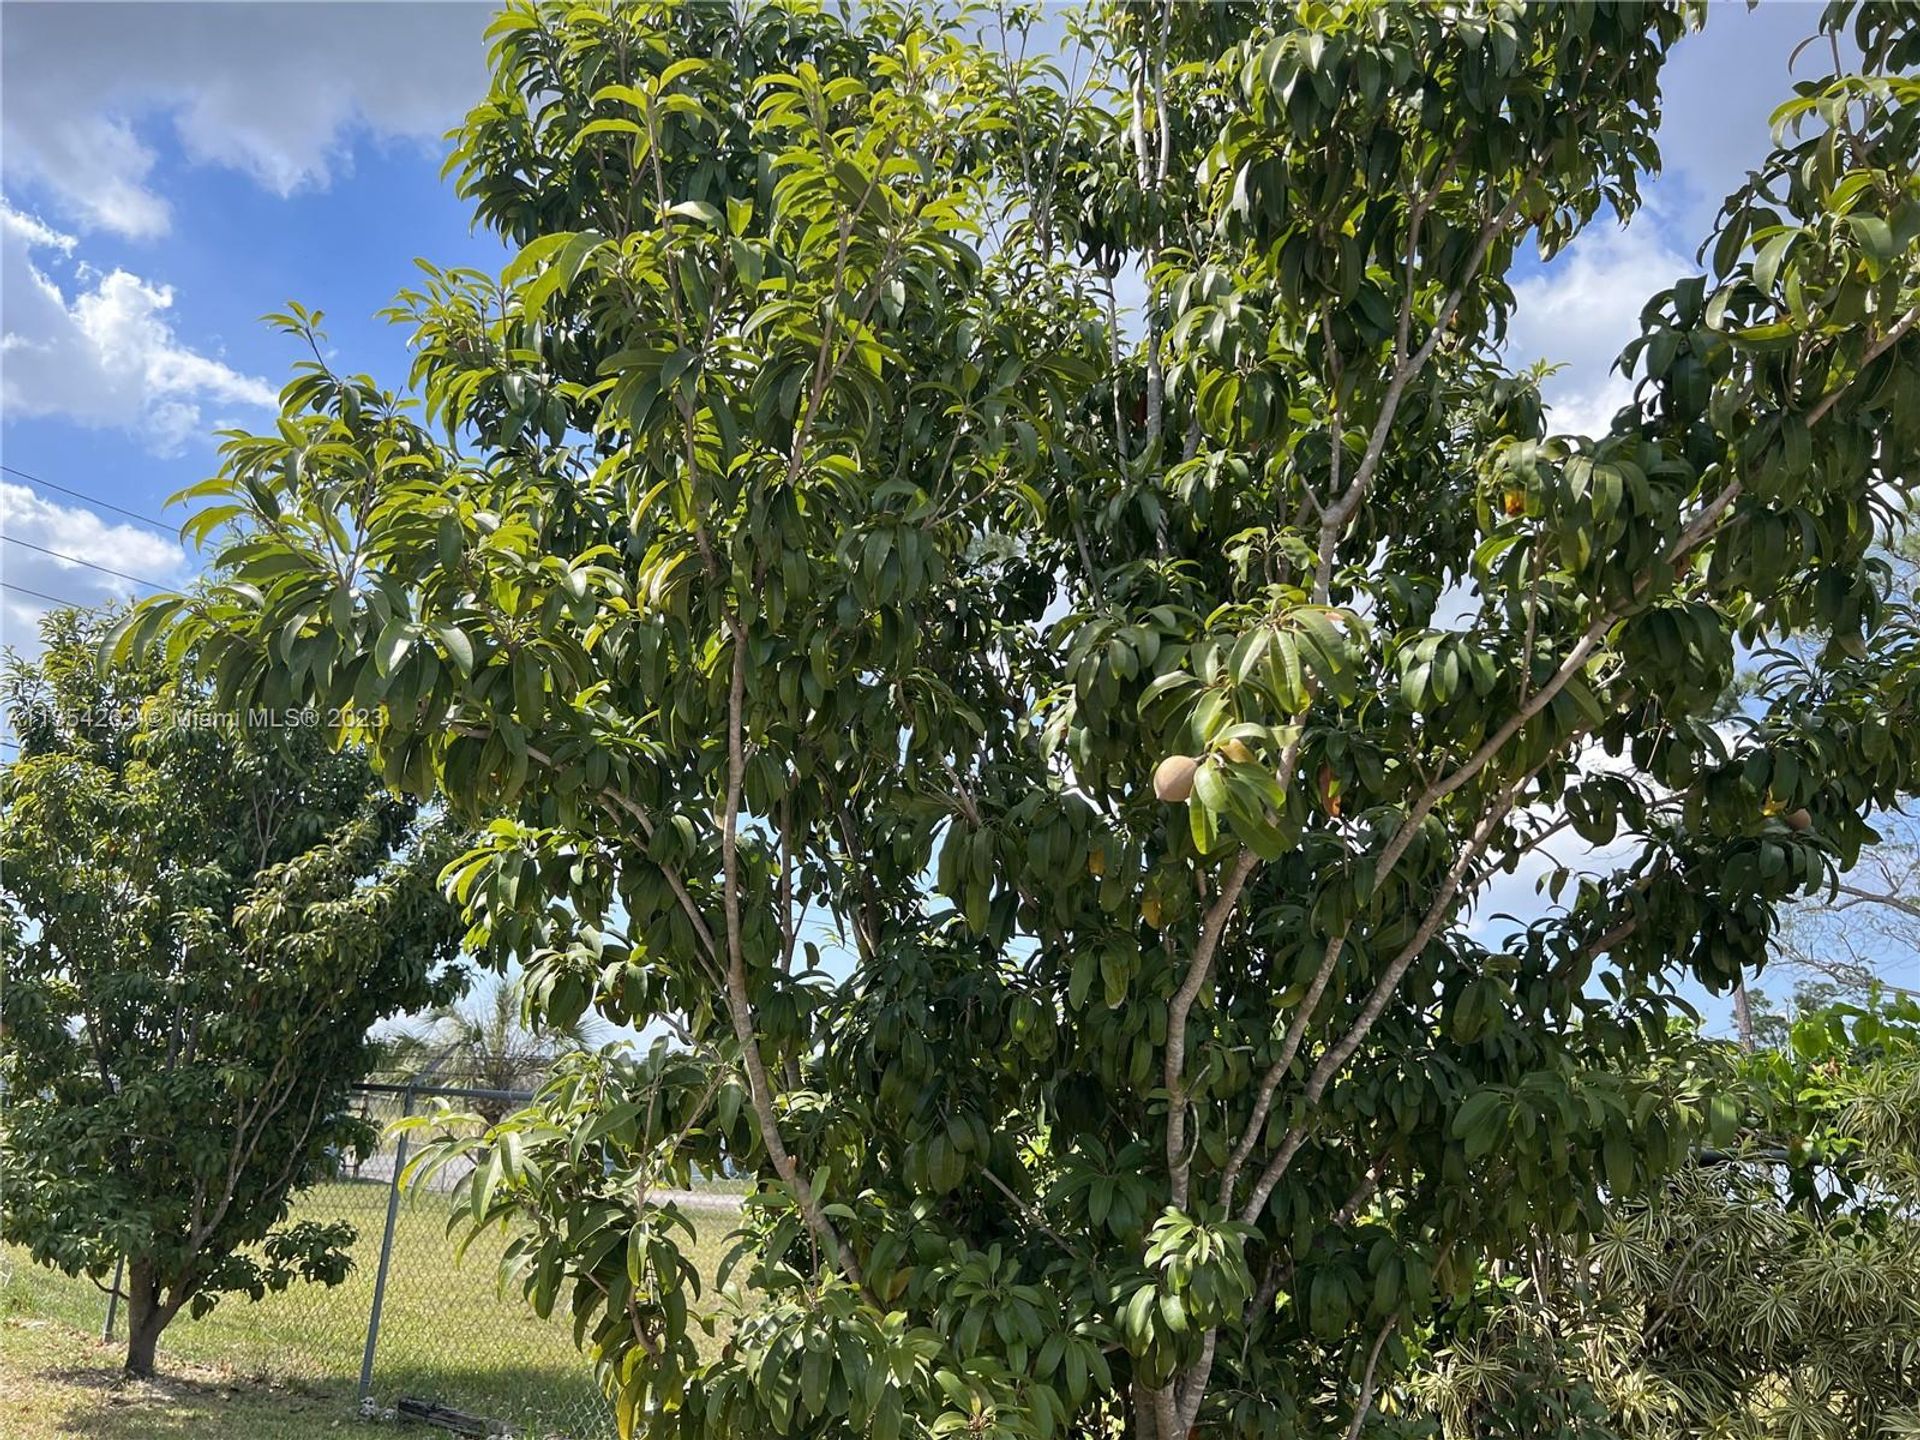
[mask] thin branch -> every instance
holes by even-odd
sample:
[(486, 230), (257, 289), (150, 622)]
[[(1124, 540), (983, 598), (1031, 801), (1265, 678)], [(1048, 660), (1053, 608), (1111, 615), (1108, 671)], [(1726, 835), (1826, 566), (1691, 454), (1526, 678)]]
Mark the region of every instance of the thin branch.
[[(704, 914), (694, 900), (678, 868), (661, 862), (659, 868), (700, 942), (703, 952), (699, 958), (708, 960), (711, 978), (719, 982), (723, 979), (717, 967), (718, 948)], [(594, 797), (603, 808), (634, 822), (649, 841), (653, 838), (655, 827), (651, 812), (623, 792), (608, 787), (595, 792)], [(553, 756), (538, 747), (528, 746), (526, 752), (528, 759), (550, 770), (559, 769)], [(456, 733), (467, 738), (486, 738), (491, 732), (488, 727), (469, 723), (456, 726)]]
[(721, 840), (727, 953), (725, 983), (727, 1007), (749, 1082), (749, 1095), (761, 1137), (776, 1171), (788, 1185), (808, 1227), (822, 1247), (835, 1255), (840, 1269), (849, 1281), (864, 1289), (864, 1278), (859, 1262), (822, 1209), (811, 1182), (783, 1141), (773, 1103), (772, 1084), (760, 1049), (750, 997), (744, 954), (738, 858), (738, 821), (742, 803), (746, 762), (744, 736), (747, 636), (738, 619), (728, 615), (733, 631), (727, 729), (728, 771)]
[(1359, 465), (1343, 493), (1333, 497), (1323, 513), (1318, 540), (1314, 592), (1317, 603), (1326, 603), (1335, 549), (1375, 477), (1407, 386), (1425, 368), (1491, 249), (1495, 237), (1516, 212), (1518, 191), (1483, 225), (1467, 265), (1466, 275), (1445, 298), (1427, 335), (1417, 350), (1397, 365), (1382, 399), (1380, 411)]
[[(1431, 941), (1451, 911), (1452, 903), (1467, 872), (1487, 847), (1515, 804), (1518, 791), (1545, 762), (1544, 758), (1511, 785), (1478, 824), (1456, 858), (1416, 932), (1385, 970), (1355, 1021), (1344, 1036), (1324, 1053), (1310, 1076), (1302, 1096), (1306, 1108), (1316, 1105), (1335, 1076), (1355, 1052), (1383, 1013), (1406, 972)], [(1308, 1126), (1304, 1119), (1293, 1126), (1254, 1187), (1239, 1218), (1253, 1224), (1306, 1138)]]
[(1376, 1159), (1369, 1167), (1356, 1187), (1333, 1217), (1333, 1224), (1339, 1229), (1353, 1223), (1360, 1211), (1379, 1190), (1381, 1159)]
[(1385, 1344), (1400, 1318), (1396, 1315), (1388, 1319), (1381, 1328), (1370, 1351), (1361, 1388), (1359, 1403), (1346, 1440), (1357, 1440), (1373, 1404), (1377, 1367), (1379, 1359)]
[[(1905, 335), (1920, 319), (1920, 306), (1905, 313), (1878, 341), (1868, 347), (1855, 371), (1856, 376)], [(1826, 395), (1809, 414), (1807, 424), (1810, 428), (1826, 416), (1844, 395), (1852, 383), (1851, 379), (1838, 389)]]
[(1838, 910), (1851, 908), (1855, 904), (1865, 903), (1884, 906), (1914, 918), (1920, 918), (1920, 904), (1890, 893), (1870, 891), (1840, 882), (1835, 887), (1838, 893), (1856, 897), (1850, 904), (1832, 907)]
[(1188, 1202), (1191, 1158), (1186, 1154), (1186, 1112), (1188, 1096), (1184, 1071), (1187, 1021), (1193, 1005), (1208, 980), (1222, 934), (1246, 882), (1258, 863), (1258, 856), (1250, 850), (1242, 850), (1228, 870), (1204, 919), (1202, 931), (1183, 982), (1169, 1004), (1164, 1080), (1168, 1096), (1167, 1156), (1171, 1179), (1171, 1204), (1183, 1210)]
[[(1420, 826), (1438, 802), (1476, 777), (1529, 720), (1546, 708), (1583, 668), (1608, 630), (1651, 585), (1651, 574), (1642, 576), (1629, 598), (1607, 608), (1589, 624), (1547, 683), (1526, 700), (1461, 766), (1427, 786), (1382, 852), (1375, 869), (1375, 886), (1381, 884), (1411, 843)], [(1697, 548), (1742, 491), (1742, 482), (1735, 478), (1700, 511), (1663, 558), (1670, 567)]]
[(1016, 1207), (1029, 1224), (1053, 1241), (1069, 1254), (1083, 1258), (1082, 1252), (1054, 1231), (1031, 1205), (1016, 1193), (989, 1168), (982, 1167), (981, 1173), (1006, 1199)]
[[(1150, 275), (1157, 262), (1162, 239), (1158, 205), (1168, 163), (1169, 128), (1165, 106), (1165, 54), (1168, 26), (1163, 12), (1159, 41), (1151, 61), (1143, 51), (1132, 85), (1132, 134), (1135, 148), (1137, 179), (1144, 201), (1155, 214), (1154, 233), (1144, 248), (1145, 267)], [(1145, 318), (1146, 407), (1142, 453), (1150, 453), (1159, 442), (1163, 422), (1164, 375), (1157, 315), (1149, 295)], [(1159, 154), (1157, 160), (1150, 157), (1145, 125), (1145, 113), (1149, 64), (1152, 69), (1153, 98)]]
[(783, 794), (780, 804), (780, 847), (781, 853), (778, 886), (782, 937), (782, 971), (790, 974), (797, 942), (798, 922), (793, 912), (793, 855), (790, 796)]
[(1231, 1209), (1238, 1177), (1264, 1129), (1278, 1087), (1291, 1067), (1344, 948), (1346, 932), (1329, 939), (1321, 965), (1300, 1003), (1285, 1035), (1280, 1053), (1264, 1075), (1252, 1114), (1220, 1178), (1220, 1203)]

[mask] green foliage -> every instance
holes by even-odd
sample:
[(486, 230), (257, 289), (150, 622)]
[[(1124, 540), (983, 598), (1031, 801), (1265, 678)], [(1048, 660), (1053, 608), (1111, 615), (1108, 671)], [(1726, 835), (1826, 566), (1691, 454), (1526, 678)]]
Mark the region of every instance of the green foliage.
[[(1600, 437), (1550, 436), (1534, 381), (1499, 364), (1513, 257), (1632, 206), (1654, 155), (1661, 64), (1692, 6), (1100, 6), (1072, 22), (1074, 64), (1046, 60), (913, 9), (512, 4), (493, 25), (493, 87), (459, 134), (450, 166), (481, 220), (522, 248), (500, 276), (432, 269), (395, 312), (414, 332), (417, 415), (366, 380), (302, 364), (271, 433), (230, 435), (202, 524), (226, 535), (215, 584), (145, 610), (125, 639), (191, 649), (223, 697), (326, 706), (395, 784), (492, 823), (447, 880), (492, 954), (521, 961), (542, 1014), (668, 1025), (674, 1051), (567, 1077), (482, 1144), (469, 1220), (531, 1225), (526, 1284), (546, 1304), (570, 1286), (583, 1337), (631, 1425), (664, 1436), (983, 1433), (1296, 1436), (1357, 1425), (1414, 1334), (1536, 1235), (1586, 1236), (1732, 1118), (1673, 1046), (1672, 976), (1725, 986), (1762, 962), (1778, 908), (1845, 866), (1920, 770), (1915, 619), (1877, 561), (1920, 454), (1920, 112), (1911, 9), (1835, 7), (1862, 69), (1800, 87), (1773, 154), (1726, 211), (1698, 272), (1651, 299), (1627, 356), (1636, 396)], [(726, 1159), (759, 1177), (742, 1240), (765, 1305), (716, 1359), (690, 1359), (673, 1220), (639, 1179)], [(1505, 940), (1467, 923), (1490, 884), (1566, 826), (1615, 857), (1585, 874), (1549, 869), (1549, 916)], [(1722, 705), (1738, 648), (1790, 647), (1823, 635), (1730, 722)], [(1137, 332), (1113, 314), (1115, 277), (1137, 267), (1150, 292)], [(801, 939), (810, 909), (838, 925), (851, 958)]]
[(347, 1087), (372, 1065), (369, 1024), (447, 997), (457, 923), (433, 882), (457, 837), (420, 835), (413, 806), (383, 793), (361, 755), (332, 752), (313, 731), (251, 729), (213, 707), (198, 684), (160, 668), (103, 668), (95, 656), (108, 621), (66, 610), (48, 619), (42, 655), (10, 664), (3, 686), (21, 752), (0, 774), (0, 908), (6, 1013), (0, 1075), (9, 1103), (0, 1148), (7, 1198), (0, 1234), (45, 1264), (102, 1281), (127, 1258), (132, 1370), (147, 1371), (157, 1334), (183, 1306), (199, 1317), (228, 1292), (258, 1297), (303, 1278), (333, 1284), (345, 1275), (351, 1226), (286, 1220), (291, 1198), (374, 1137), (347, 1109)]
[(1920, 1421), (1920, 1006), (1907, 1001), (1869, 1009), (1834, 1005), (1795, 1024), (1790, 1049), (1730, 1063), (1751, 1098), (1737, 1144), (1710, 1151), (1642, 1202), (1620, 1205), (1590, 1246), (1565, 1253), (1545, 1241), (1530, 1269), (1489, 1286), (1413, 1378), (1402, 1410), (1433, 1410), (1444, 1436), (1677, 1440), (1701, 1435), (1741, 1440), (1816, 1440), (1916, 1434)]

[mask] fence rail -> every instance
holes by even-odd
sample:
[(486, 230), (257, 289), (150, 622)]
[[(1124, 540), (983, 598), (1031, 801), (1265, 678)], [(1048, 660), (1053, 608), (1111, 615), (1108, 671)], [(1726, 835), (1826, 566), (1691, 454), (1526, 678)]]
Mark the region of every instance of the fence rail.
[[(371, 1082), (355, 1088), (355, 1102), (382, 1133), (377, 1150), (296, 1198), (293, 1219), (350, 1223), (355, 1233), (349, 1277), (337, 1287), (301, 1284), (253, 1303), (239, 1296), (224, 1301), (204, 1320), (179, 1319), (162, 1340), (163, 1351), (307, 1386), (336, 1400), (343, 1414), (455, 1412), (484, 1419), (494, 1432), (540, 1440), (609, 1440), (616, 1433), (611, 1408), (572, 1339), (570, 1317), (538, 1318), (515, 1286), (500, 1287), (497, 1263), (504, 1247), (475, 1242), (463, 1254), (447, 1227), (451, 1211), (445, 1191), (458, 1181), (459, 1170), (419, 1193), (398, 1185), (408, 1155), (408, 1135), (390, 1133), (391, 1123), (436, 1099), (519, 1106), (532, 1098), (527, 1092)], [(718, 1179), (680, 1199), (696, 1226), (707, 1275), (739, 1213), (738, 1188)], [(110, 1298), (103, 1338), (111, 1338), (117, 1317)]]

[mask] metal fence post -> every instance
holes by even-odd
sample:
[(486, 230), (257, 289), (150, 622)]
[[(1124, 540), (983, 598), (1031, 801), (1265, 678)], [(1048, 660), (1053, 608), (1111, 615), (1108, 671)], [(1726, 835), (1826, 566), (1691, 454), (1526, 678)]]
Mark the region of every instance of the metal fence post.
[[(364, 1404), (371, 1392), (373, 1367), (385, 1289), (388, 1276), (399, 1205), (401, 1177), (408, 1149), (409, 1132), (402, 1132), (396, 1142), (382, 1245), (377, 1269), (358, 1386), (358, 1398)], [(415, 1093), (411, 1085), (404, 1091), (402, 1118), (412, 1115)]]
[(101, 1336), (103, 1342), (111, 1340), (120, 1296), (125, 1264), (125, 1258), (123, 1254), (117, 1261), (111, 1288), (109, 1292), (109, 1301)]

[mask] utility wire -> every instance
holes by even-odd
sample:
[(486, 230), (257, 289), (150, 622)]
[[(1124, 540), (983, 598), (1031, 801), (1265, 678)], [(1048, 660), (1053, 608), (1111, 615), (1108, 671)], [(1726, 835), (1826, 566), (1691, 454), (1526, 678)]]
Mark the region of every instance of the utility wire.
[(52, 595), (2, 580), (0, 580), (0, 588), (9, 591), (57, 605), (84, 608), (95, 602), (86, 602), (71, 598)]
[(0, 471), (35, 485), (73, 497), (96, 509), (110, 511), (155, 528), (176, 537), (180, 527), (95, 497), (84, 492), (53, 482), (11, 466), (0, 464)]
[(168, 590), (172, 587), (36, 544), (8, 534), (0, 535), (0, 539), (69, 563), (76, 564), (136, 584), (159, 590)]

